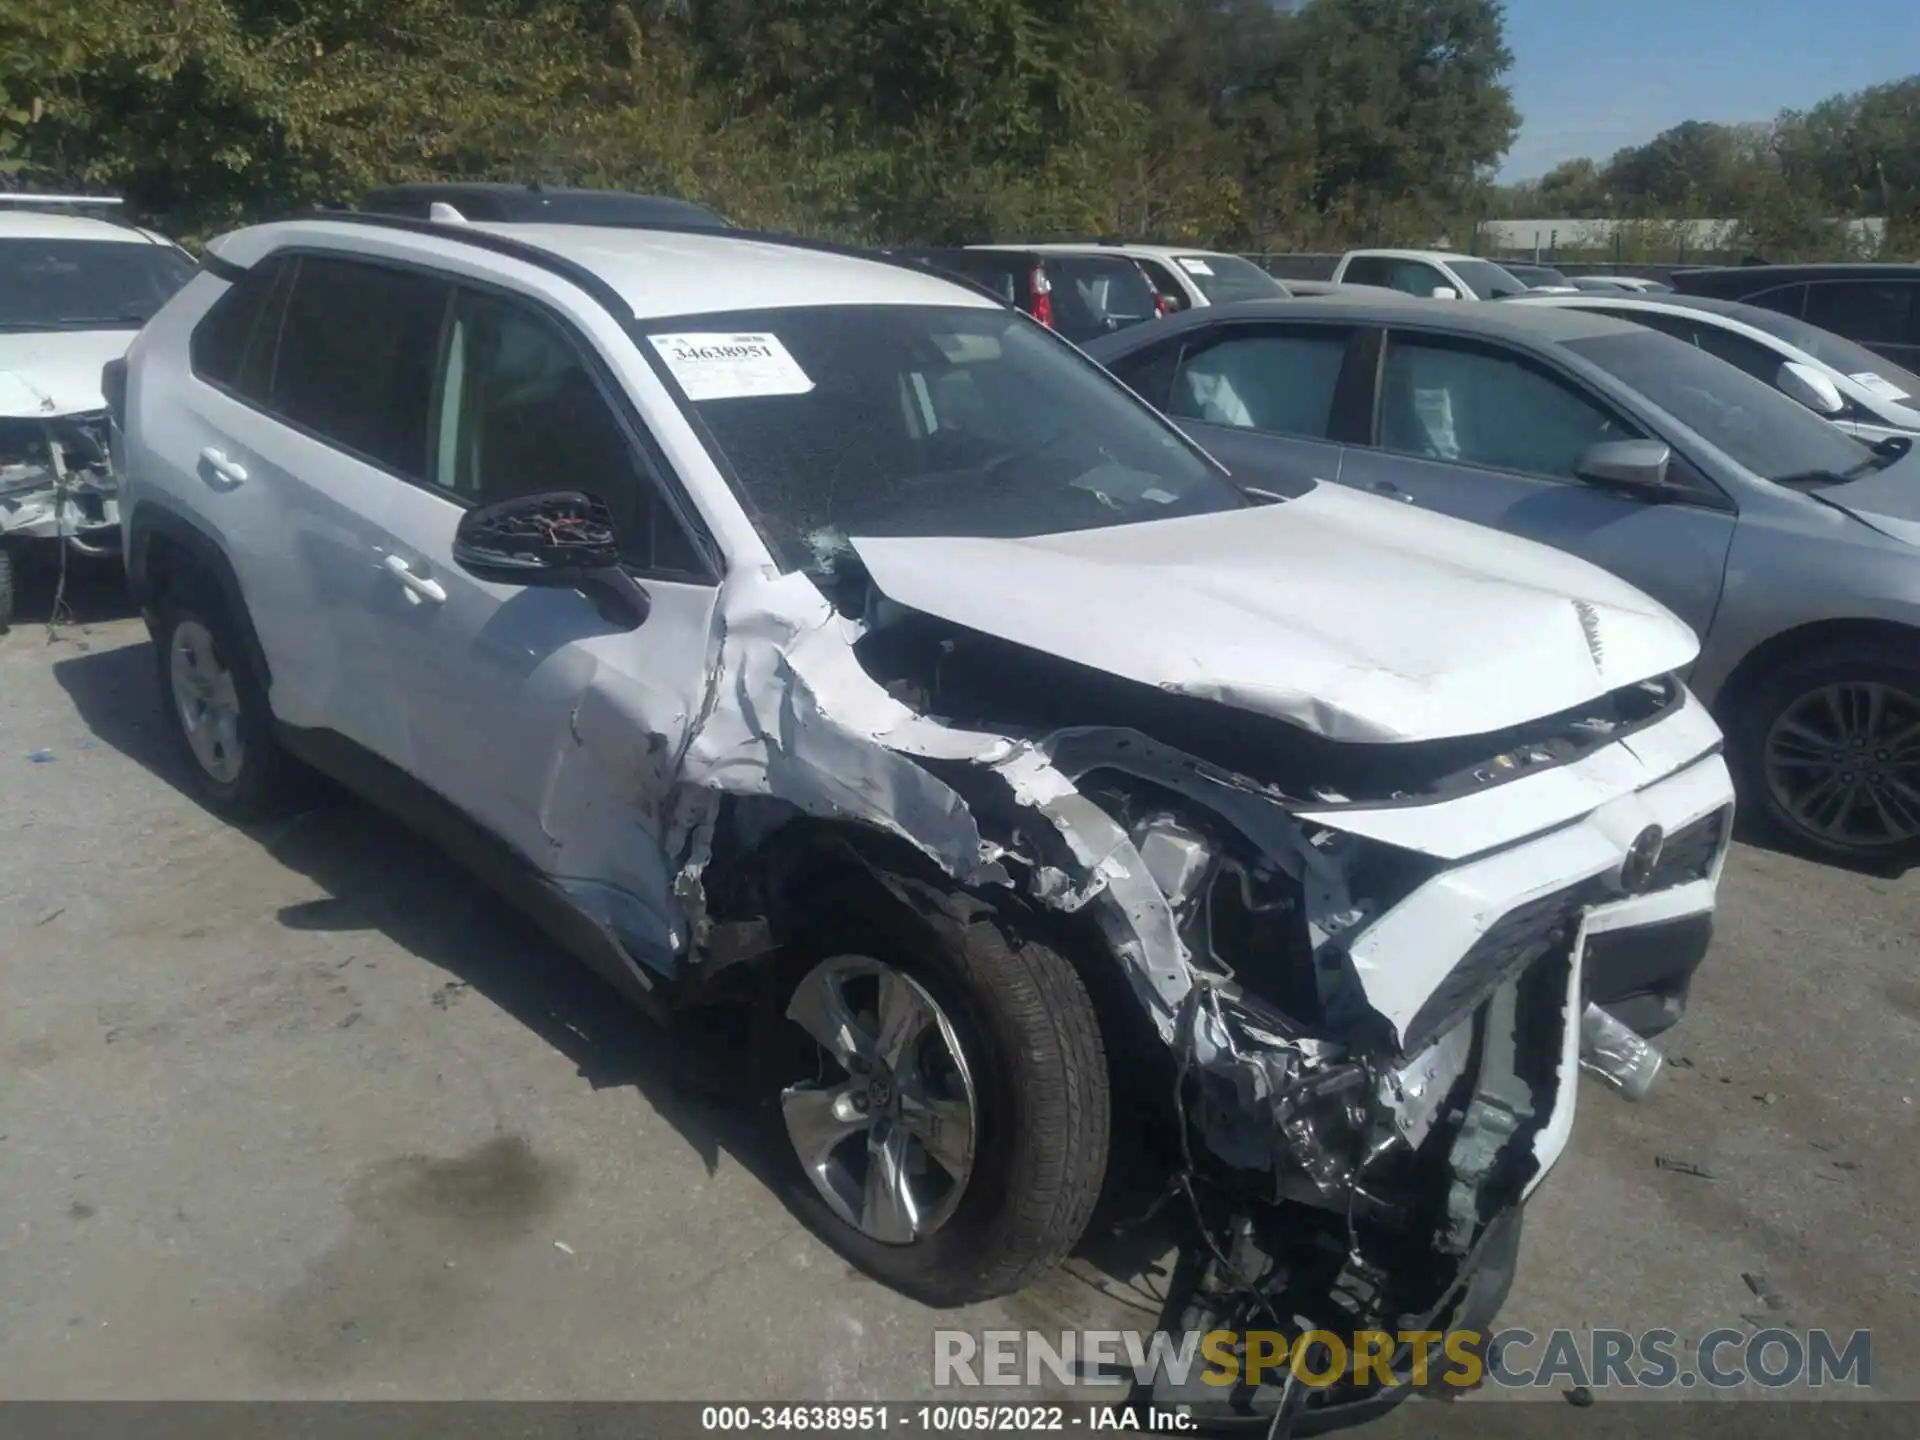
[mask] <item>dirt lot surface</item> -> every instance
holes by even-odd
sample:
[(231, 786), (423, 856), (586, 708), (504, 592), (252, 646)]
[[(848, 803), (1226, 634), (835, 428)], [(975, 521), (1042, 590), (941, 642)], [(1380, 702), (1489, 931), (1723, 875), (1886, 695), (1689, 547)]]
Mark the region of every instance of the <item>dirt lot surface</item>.
[[(42, 625), (22, 623), (0, 648), (0, 1397), (912, 1398), (931, 1394), (932, 1328), (1152, 1324), (1127, 1298), (1150, 1300), (1165, 1278), (1100, 1243), (1034, 1292), (942, 1318), (858, 1276), (795, 1220), (778, 1195), (762, 1131), (688, 1082), (672, 1047), (448, 863), (387, 821), (346, 800), (256, 834), (226, 827), (187, 798), (164, 748), (153, 662), (142, 627), (82, 598), (82, 620), (49, 645)], [(1920, 1336), (1920, 876), (1869, 878), (1743, 846), (1727, 870), (1718, 939), (1656, 1095), (1637, 1108), (1586, 1082), (1572, 1150), (1533, 1204), (1509, 1323), (1527, 1327), (1664, 1327), (1695, 1336), (1719, 1326), (1872, 1327), (1876, 1390), (1920, 1400), (1911, 1340)]]

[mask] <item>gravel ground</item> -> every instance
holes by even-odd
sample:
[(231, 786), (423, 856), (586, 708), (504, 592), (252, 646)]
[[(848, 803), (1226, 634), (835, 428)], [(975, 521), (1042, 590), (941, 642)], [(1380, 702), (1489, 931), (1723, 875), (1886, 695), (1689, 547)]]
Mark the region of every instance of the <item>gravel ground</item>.
[[(772, 1187), (761, 1132), (687, 1080), (673, 1048), (449, 864), (390, 823), (345, 800), (256, 834), (225, 827), (184, 796), (165, 751), (146, 635), (103, 588), (79, 589), (80, 620), (49, 644), (43, 626), (22, 621), (0, 647), (0, 1397), (914, 1398), (931, 1394), (932, 1328), (1149, 1324), (1156, 1258), (1094, 1245), (1059, 1275), (1015, 1299), (943, 1318), (863, 1279), (799, 1225)], [(1920, 876), (1866, 877), (1743, 846), (1729, 863), (1718, 939), (1656, 1095), (1635, 1107), (1586, 1082), (1572, 1149), (1531, 1207), (1520, 1278), (1505, 1319), (1526, 1328), (1872, 1327), (1876, 1391), (1920, 1400), (1920, 1373), (1904, 1343), (1918, 1334)], [(1764, 1277), (1771, 1308), (1743, 1277)]]

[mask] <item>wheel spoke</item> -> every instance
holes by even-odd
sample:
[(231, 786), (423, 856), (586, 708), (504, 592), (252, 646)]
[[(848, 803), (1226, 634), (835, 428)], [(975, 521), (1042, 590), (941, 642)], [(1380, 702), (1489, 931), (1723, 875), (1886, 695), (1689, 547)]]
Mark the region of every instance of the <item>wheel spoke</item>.
[(1775, 763), (1789, 763), (1825, 767), (1836, 764), (1833, 758), (1834, 742), (1793, 718), (1784, 718), (1776, 726), (1770, 739), (1770, 749)]
[(1879, 684), (1860, 687), (1861, 726), (1856, 733), (1869, 744), (1873, 744), (1877, 739), (1886, 720), (1885, 691)]
[(1916, 721), (1905, 729), (1888, 739), (1885, 746), (1895, 763), (1903, 766), (1920, 763), (1920, 721)]
[(881, 975), (879, 984), (877, 1056), (890, 1068), (898, 1069), (909, 1048), (930, 1026), (933, 1018), (913, 985), (898, 973), (888, 970)]
[(890, 1123), (880, 1122), (869, 1133), (867, 1167), (860, 1224), (866, 1233), (882, 1243), (908, 1244), (917, 1236), (921, 1221), (909, 1186), (906, 1168), (908, 1133)]
[(1851, 728), (1846, 710), (1843, 691), (1838, 687), (1829, 687), (1820, 692), (1820, 697), (1831, 724), (1834, 735), (1843, 741), (1850, 736)]
[(1920, 837), (1920, 789), (1899, 774), (1887, 776), (1883, 797), (1890, 802), (1899, 819), (1896, 834), (1903, 838)]
[(925, 1097), (909, 1091), (902, 1094), (901, 1124), (933, 1160), (958, 1183), (969, 1176), (973, 1155), (974, 1132), (971, 1108), (965, 1098)]
[(868, 1124), (867, 1117), (854, 1108), (854, 1093), (864, 1087), (856, 1082), (833, 1087), (794, 1086), (783, 1091), (781, 1101), (784, 1121), (797, 1157), (810, 1172), (816, 1172), (825, 1166), (839, 1147)]
[(786, 1012), (788, 1018), (801, 1027), (845, 1068), (852, 1070), (856, 1060), (866, 1063), (874, 1053), (874, 1038), (861, 1026), (846, 1004), (838, 972), (824, 965), (810, 972), (795, 990)]

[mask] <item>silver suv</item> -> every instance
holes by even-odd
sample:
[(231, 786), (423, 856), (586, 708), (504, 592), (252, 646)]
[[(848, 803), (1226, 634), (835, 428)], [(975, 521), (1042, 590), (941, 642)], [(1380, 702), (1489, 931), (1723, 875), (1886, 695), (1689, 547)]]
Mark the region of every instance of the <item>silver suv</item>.
[(1511, 1277), (1521, 1207), (1568, 1144), (1589, 978), (1710, 920), (1732, 796), (1715, 726), (1673, 675), (1695, 652), (1687, 627), (1620, 581), (1539, 547), (1329, 486), (1253, 498), (1118, 383), (1031, 319), (919, 267), (741, 233), (466, 225), (318, 218), (239, 231), (214, 243), (207, 269), (141, 334), (115, 383), (129, 560), (186, 772), (211, 808), (244, 819), (281, 803), (306, 766), (354, 785), (462, 856), (634, 1001), (656, 1013), (757, 994), (791, 1022), (766, 1044), (801, 1209), (861, 1267), (930, 1302), (956, 1304), (1020, 1287), (1076, 1244), (1101, 1192), (1117, 1091), (1130, 1131), (1161, 1123), (1183, 1153), (1195, 1226), (1245, 1237), (1215, 1294), (1292, 1276), (1294, 1312), (1334, 1328), (1493, 1317)]

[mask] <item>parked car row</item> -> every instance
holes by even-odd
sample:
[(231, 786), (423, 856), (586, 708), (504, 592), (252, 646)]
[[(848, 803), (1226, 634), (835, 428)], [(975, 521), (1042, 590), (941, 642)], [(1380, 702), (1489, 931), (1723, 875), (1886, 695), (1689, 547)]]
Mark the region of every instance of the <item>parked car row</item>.
[(1857, 860), (1910, 858), (1920, 837), (1920, 456), (1912, 452), (1920, 417), (1888, 399), (1900, 386), (1877, 375), (1849, 381), (1848, 418), (1830, 425), (1775, 387), (1787, 383), (1839, 392), (1828, 371), (1772, 350), (1740, 367), (1715, 357), (1752, 337), (1707, 326), (1728, 317), (1674, 303), (1557, 296), (1500, 305), (1451, 306), (1346, 297), (1217, 308), (1092, 342), (1089, 352), (1186, 429), (1247, 484), (1327, 480), (1542, 541), (1605, 566), (1669, 607), (1703, 638), (1688, 681), (1724, 724), (1744, 795), (1780, 832), (1806, 849)]
[(118, 549), (119, 513), (106, 447), (106, 408), (100, 389), (101, 367), (124, 351), (136, 330), (194, 274), (195, 261), (159, 234), (113, 218), (116, 202), (82, 197), (29, 197), (0, 192), (0, 632), (13, 618), (17, 557), (27, 550), (65, 545), (93, 556)]

